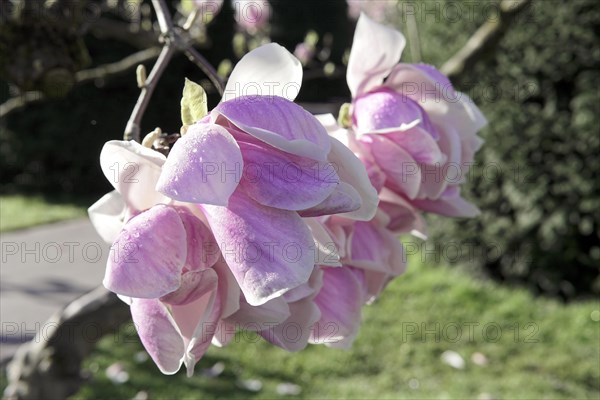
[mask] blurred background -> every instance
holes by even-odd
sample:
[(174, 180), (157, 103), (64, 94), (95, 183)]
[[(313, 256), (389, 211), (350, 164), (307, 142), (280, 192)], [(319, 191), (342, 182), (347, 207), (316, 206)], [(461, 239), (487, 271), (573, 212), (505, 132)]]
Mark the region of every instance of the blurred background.
[[(428, 217), (432, 238), (411, 248), (407, 274), (392, 283), (380, 300), (366, 309), (362, 330), (351, 352), (312, 346), (298, 354), (287, 354), (247, 334), (225, 349), (213, 348), (198, 366), (199, 377), (163, 377), (142, 350), (132, 328), (103, 339), (82, 367), (88, 380), (73, 399), (117, 398), (313, 397), (342, 398), (600, 398), (600, 48), (599, 44), (600, 8), (596, 1), (403, 0), (207, 1), (167, 1), (176, 23), (183, 25), (193, 11), (198, 14), (185, 35), (225, 80), (234, 65), (248, 50), (273, 40), (294, 53), (304, 65), (304, 82), (297, 100), (314, 112), (334, 112), (350, 98), (344, 75), (356, 19), (361, 11), (403, 32), (408, 42), (402, 61), (431, 63), (448, 74), (456, 88), (472, 97), (490, 122), (481, 133), (485, 143), (469, 173), (465, 196), (482, 209), (482, 215), (469, 221)], [(134, 68), (142, 62), (149, 71), (162, 45), (151, 3), (145, 0), (0, 0), (0, 174), (0, 226), (4, 243), (45, 223), (84, 217), (86, 208), (112, 188), (99, 169), (99, 151), (106, 140), (120, 139), (139, 93)], [(219, 103), (218, 93), (204, 74), (181, 53), (169, 65), (157, 87), (142, 123), (142, 135), (159, 126), (168, 133), (180, 130), (179, 103), (185, 77), (201, 83), (209, 94), (209, 109)], [(482, 46), (456, 64), (473, 34), (485, 38)], [(10, 262), (3, 253), (3, 272)], [(3, 315), (3, 346), (6, 333)], [(36, 299), (43, 302), (43, 290)]]

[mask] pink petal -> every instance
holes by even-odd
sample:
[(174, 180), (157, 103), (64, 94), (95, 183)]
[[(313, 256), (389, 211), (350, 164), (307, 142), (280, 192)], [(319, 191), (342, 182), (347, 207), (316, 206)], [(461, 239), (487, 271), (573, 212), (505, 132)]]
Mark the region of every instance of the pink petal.
[(323, 285), (315, 300), (321, 314), (319, 321), (313, 326), (310, 339), (311, 343), (319, 344), (323, 343), (333, 345), (333, 346), (343, 344), (341, 347), (349, 348), (359, 329), (361, 322), (361, 311), (366, 295), (366, 288), (364, 282), (363, 272), (349, 267), (340, 268), (324, 268)]
[(240, 180), (243, 167), (243, 161), (239, 147), (234, 139), (228, 131), (220, 126), (209, 124), (196, 123), (188, 128), (187, 134), (177, 141), (171, 150), (156, 186), (157, 190), (174, 199), (186, 202), (220, 205), (226, 205), (229, 197), (237, 187)]
[(419, 166), (411, 155), (393, 142), (382, 135), (367, 135), (362, 139), (370, 141), (371, 152), (374, 159), (386, 175), (386, 186), (390, 186), (404, 194), (409, 198), (413, 198), (417, 195), (421, 181), (421, 171)]
[(461, 197), (457, 187), (450, 186), (437, 200), (419, 199), (413, 201), (414, 206), (425, 211), (434, 213), (450, 217), (465, 217), (470, 218), (478, 216), (480, 214), (480, 210), (475, 206)]
[(133, 322), (143, 345), (163, 374), (171, 375), (176, 373), (179, 369), (182, 363), (185, 349), (184, 341), (176, 324), (166, 307), (158, 299), (134, 299), (131, 305), (131, 311)]
[(303, 217), (313, 217), (334, 214), (347, 213), (358, 210), (361, 206), (361, 198), (359, 193), (350, 185), (344, 182), (340, 182), (332, 193), (322, 202), (310, 208), (300, 211), (299, 215)]
[(237, 332), (237, 325), (221, 318), (217, 323), (215, 332), (211, 343), (215, 346), (219, 347), (223, 347), (229, 344), (235, 337)]
[(402, 93), (421, 105), (427, 113), (443, 114), (447, 112), (449, 104), (458, 100), (457, 94), (454, 90), (449, 80), (433, 67), (422, 64), (408, 64), (402, 63), (393, 68), (385, 82), (385, 85), (398, 92)]
[[(356, 157), (352, 150), (351, 150), (335, 138), (331, 137), (331, 151), (328, 156), (330, 163), (335, 166), (340, 179), (354, 188), (360, 197), (361, 203), (360, 208), (354, 211), (344, 213), (343, 217), (356, 220), (370, 220), (375, 214), (377, 208), (378, 202), (377, 190), (372, 185), (365, 167), (361, 161)], [(360, 147), (356, 143), (353, 147)]]
[(105, 176), (122, 196), (126, 204), (139, 211), (147, 209), (158, 203), (166, 203), (168, 199), (154, 189), (161, 173), (161, 168), (165, 161), (165, 157), (160, 153), (145, 147), (133, 141), (120, 141), (114, 140), (108, 142), (104, 145), (100, 155), (100, 164)]
[(399, 131), (387, 133), (385, 137), (398, 145), (407, 151), (416, 162), (431, 165), (442, 162), (444, 157), (437, 143), (430, 134), (419, 126), (417, 126), (404, 131)]
[(406, 42), (405, 38), (400, 32), (375, 22), (369, 18), (365, 14), (361, 14), (357, 23), (347, 69), (347, 82), (353, 97), (357, 96), (379, 85), (388, 74), (395, 64), (399, 61)]
[(176, 207), (177, 211), (186, 231), (187, 256), (186, 261), (186, 268), (189, 270), (202, 270), (213, 266), (219, 259), (221, 255), (213, 235), (208, 226), (190, 211), (183, 207)]
[(307, 281), (313, 268), (314, 262), (313, 240), (308, 228), (296, 212), (266, 207), (254, 201), (241, 191), (238, 191), (231, 196), (228, 207), (204, 205), (205, 212), (215, 237), (223, 255), (247, 300), (250, 305), (260, 305)]
[(200, 360), (210, 345), (216, 329), (216, 324), (219, 317), (220, 307), (217, 301), (215, 301), (216, 293), (214, 290), (205, 294), (193, 302), (183, 305), (175, 306), (171, 306), (173, 318), (179, 327), (186, 347), (183, 360), (186, 366), (188, 377), (192, 376), (195, 364)]
[(441, 130), (441, 135), (438, 144), (442, 152), (446, 158), (445, 162), (439, 164), (422, 166), (421, 171), (422, 180), (418, 198), (437, 199), (450, 184), (456, 183), (454, 176), (449, 176), (449, 172), (454, 175), (459, 174), (462, 169), (463, 164), (461, 160), (462, 150), (460, 139), (456, 132), (450, 127), (445, 127)]
[(103, 283), (106, 288), (116, 293), (127, 296), (142, 298), (156, 298), (176, 290), (180, 284), (181, 274), (187, 254), (186, 243), (186, 233), (184, 226), (175, 209), (162, 205), (158, 205), (130, 219), (112, 246)]
[(284, 294), (284, 299), (289, 303), (293, 303), (299, 301), (308, 297), (313, 298), (317, 295), (322, 285), (323, 272), (319, 266), (315, 266), (310, 278), (306, 283), (291, 290)]
[(320, 312), (318, 308), (311, 297), (309, 297), (289, 304), (290, 312), (290, 317), (278, 325), (263, 330), (259, 333), (263, 338), (271, 343), (280, 347), (287, 351), (294, 352), (302, 350), (307, 346), (312, 326), (320, 319)]
[(351, 240), (351, 254), (347, 263), (353, 266), (394, 275), (399, 275), (404, 272), (406, 261), (402, 244), (394, 234), (383, 226), (379, 226), (376, 221), (370, 222), (356, 222), (354, 229), (354, 233)]
[(276, 297), (258, 306), (252, 306), (245, 301), (240, 301), (240, 305), (239, 310), (227, 319), (228, 323), (234, 324), (241, 329), (252, 331), (260, 331), (266, 328), (280, 324), (291, 316), (288, 304), (283, 297)]
[(244, 160), (244, 171), (241, 186), (248, 195), (262, 205), (289, 210), (300, 210), (312, 207), (322, 202), (331, 195), (338, 185), (339, 179), (334, 167), (329, 164), (286, 153), (267, 145), (257, 145), (243, 142), (239, 142)]
[(236, 312), (240, 307), (240, 303), (241, 291), (239, 286), (236, 281), (234, 276), (225, 262), (221, 258), (213, 267), (218, 276), (218, 284), (217, 293), (219, 296), (221, 307), (221, 318), (225, 318)]
[(326, 130), (315, 117), (298, 105), (282, 97), (246, 96), (220, 103), (211, 113), (211, 121), (225, 126), (232, 125), (243, 131), (274, 147), (289, 153), (320, 161), (326, 161), (331, 146)]
[(193, 302), (207, 293), (215, 289), (217, 281), (217, 275), (215, 271), (211, 269), (207, 269), (203, 271), (188, 271), (182, 274), (180, 287), (176, 290), (161, 297), (160, 300), (165, 303), (172, 305), (184, 305)]
[(384, 187), (380, 193), (380, 209), (388, 215), (390, 219), (390, 221), (386, 228), (395, 233), (410, 233), (424, 240), (427, 239), (427, 229), (426, 224), (419, 211), (412, 206), (406, 199)]
[(386, 87), (381, 87), (357, 97), (353, 102), (353, 114), (352, 116), (353, 124), (358, 134), (370, 133), (390, 129), (407, 127), (416, 125), (428, 133), (432, 138), (436, 139), (440, 136), (426, 114), (419, 104), (403, 94)]
[(311, 232), (315, 243), (315, 247), (316, 251), (314, 263), (316, 265), (322, 265), (334, 267), (341, 266), (338, 246), (322, 223), (320, 222), (318, 218), (304, 218), (304, 220)]

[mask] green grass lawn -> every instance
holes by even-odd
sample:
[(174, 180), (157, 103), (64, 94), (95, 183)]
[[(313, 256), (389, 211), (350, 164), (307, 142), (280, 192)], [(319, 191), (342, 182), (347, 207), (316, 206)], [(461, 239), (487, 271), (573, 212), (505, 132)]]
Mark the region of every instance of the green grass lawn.
[(4, 232), (52, 222), (86, 216), (87, 207), (92, 204), (92, 200), (88, 201), (84, 200), (73, 201), (59, 198), (55, 199), (50, 199), (40, 196), (10, 195), (0, 195), (0, 232)]
[[(196, 368), (196, 376), (187, 379), (183, 371), (174, 376), (163, 376), (149, 359), (143, 360), (143, 349), (130, 329), (119, 335), (104, 338), (84, 367), (91, 372), (91, 379), (73, 399), (131, 399), (140, 391), (146, 391), (150, 399), (278, 398), (277, 386), (283, 383), (295, 383), (303, 391), (296, 398), (392, 398), (423, 399), (428, 398), (465, 399), (559, 399), (600, 398), (600, 303), (593, 300), (565, 305), (553, 300), (533, 297), (527, 292), (473, 279), (460, 270), (423, 265), (414, 259), (407, 273), (393, 282), (378, 301), (365, 309), (363, 326), (352, 350), (346, 351), (311, 345), (300, 353), (287, 353), (247, 333), (224, 349), (212, 347)], [(129, 382), (114, 385), (106, 376), (106, 367), (121, 360), (129, 374)], [(464, 369), (456, 369), (442, 362), (441, 354), (448, 350), (456, 352), (465, 360)], [(226, 368), (218, 378), (203, 377), (202, 371), (221, 361)], [(240, 382), (259, 379), (263, 388), (256, 392), (248, 391)], [(482, 365), (473, 361), (474, 353), (481, 353), (488, 361)]]

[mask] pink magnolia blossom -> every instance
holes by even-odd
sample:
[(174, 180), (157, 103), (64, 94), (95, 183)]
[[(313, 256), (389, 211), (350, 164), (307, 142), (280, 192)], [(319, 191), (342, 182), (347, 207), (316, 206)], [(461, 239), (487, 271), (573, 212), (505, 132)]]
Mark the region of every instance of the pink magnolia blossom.
[(430, 65), (398, 63), (406, 41), (401, 33), (371, 20), (363, 14), (358, 21), (347, 72), (347, 81), (353, 97), (351, 112), (352, 134), (357, 152), (370, 170), (370, 176), (378, 178), (372, 183), (380, 189), (385, 188), (399, 198), (396, 205), (406, 211), (392, 211), (389, 205), (394, 203), (391, 195), (386, 195), (388, 212), (394, 214), (413, 214), (409, 207), (449, 216), (462, 217), (472, 217), (478, 214), (478, 209), (460, 196), (460, 187), (476, 152), (483, 142), (476, 134), (487, 122), (479, 110), (465, 94), (455, 91), (447, 77)]
[[(130, 305), (133, 319), (143, 344), (161, 371), (166, 374), (175, 373), (184, 363), (189, 373), (211, 343), (227, 344), (227, 327), (246, 321), (260, 323), (255, 330), (268, 341), (290, 351), (300, 350), (309, 342), (311, 327), (322, 317), (316, 299), (323, 282), (323, 269), (341, 266), (337, 251), (328, 247), (329, 236), (323, 226), (314, 222), (317, 217), (338, 214), (355, 221), (370, 221), (377, 211), (378, 198), (363, 165), (347, 147), (331, 136), (316, 118), (292, 102), (296, 92), (286, 90), (300, 84), (302, 75), (300, 63), (282, 47), (270, 43), (251, 52), (236, 65), (226, 88), (228, 95), (209, 115), (187, 128), (187, 133), (172, 146), (168, 157), (134, 142), (112, 141), (105, 144), (100, 159), (103, 172), (116, 189), (89, 208), (90, 218), (102, 237), (113, 244), (103, 284)], [(301, 327), (298, 338), (290, 338), (287, 329), (291, 325)], [(242, 95), (249, 84), (262, 90), (253, 95)]]
[[(379, 166), (374, 155), (363, 141), (357, 139), (354, 130), (341, 128), (331, 114), (317, 115), (317, 119), (322, 123), (332, 137), (336, 138), (338, 142), (342, 144), (360, 160), (366, 168), (369, 181), (378, 192), (379, 199), (378, 208), (386, 214), (388, 222), (386, 228), (395, 233), (409, 233), (422, 239), (427, 239), (427, 229), (421, 211), (411, 203), (409, 199), (391, 190), (387, 186), (389, 182), (386, 171)], [(402, 170), (395, 174), (402, 180)]]
[(157, 205), (129, 220), (111, 248), (104, 285), (130, 304), (133, 321), (143, 344), (161, 371), (166, 374), (172, 374), (178, 371), (182, 364), (186, 365), (189, 377), (193, 374), (194, 366), (210, 345), (215, 331), (207, 328), (215, 325), (219, 320), (232, 314), (239, 308), (239, 288), (227, 266), (222, 260), (209, 228), (204, 221), (185, 207)]
[(315, 266), (309, 280), (303, 285), (292, 290), (281, 296), (274, 298), (259, 306), (252, 306), (246, 302), (244, 298), (240, 298), (239, 310), (230, 316), (220, 321), (217, 327), (213, 343), (219, 346), (227, 345), (233, 338), (238, 329), (255, 332), (267, 341), (287, 351), (299, 351), (307, 347), (313, 326), (321, 317), (321, 312), (314, 299), (322, 286), (323, 274), (320, 267)]
[[(291, 94), (284, 88), (301, 84), (302, 67), (292, 55), (279, 45), (270, 44), (261, 47), (245, 56), (235, 67), (225, 91), (233, 98), (221, 102), (207, 117), (188, 128), (187, 134), (175, 143), (165, 163), (156, 187), (158, 191), (175, 200), (201, 205), (224, 256), (249, 304), (258, 306), (308, 281), (314, 266), (313, 238), (302, 217), (343, 213), (348, 217), (363, 220), (371, 219), (377, 207), (377, 194), (367, 179), (365, 169), (350, 151), (331, 137), (315, 117), (285, 97)], [(250, 96), (239, 95), (238, 91), (250, 84), (258, 88), (269, 88), (268, 92)], [(239, 256), (249, 248), (255, 254)], [(289, 251), (295, 252), (298, 258), (288, 257)]]
[(338, 216), (321, 217), (318, 221), (336, 244), (341, 258), (342, 268), (336, 268), (321, 266), (323, 275), (321, 287), (314, 300), (321, 313), (321, 317), (312, 328), (310, 342), (316, 344), (323, 343), (330, 347), (350, 348), (360, 328), (362, 307), (374, 301), (393, 278), (403, 273), (407, 265), (402, 244), (392, 232), (385, 227), (389, 225), (389, 218), (383, 211), (379, 211), (372, 221), (354, 221)]

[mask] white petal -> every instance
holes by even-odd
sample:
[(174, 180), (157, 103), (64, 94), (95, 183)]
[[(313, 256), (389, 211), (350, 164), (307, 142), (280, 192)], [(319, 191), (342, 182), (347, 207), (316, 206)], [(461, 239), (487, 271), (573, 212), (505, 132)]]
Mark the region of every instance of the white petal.
[(381, 84), (383, 80), (389, 73), (394, 65), (398, 63), (406, 43), (404, 36), (398, 31), (375, 22), (369, 18), (365, 14), (361, 14), (356, 27), (347, 70), (347, 81), (353, 98)]
[(289, 52), (283, 47), (275, 43), (269, 43), (253, 50), (247, 54), (237, 63), (230, 76), (223, 95), (223, 101), (229, 100), (246, 95), (279, 96), (293, 101), (300, 90), (303, 72), (301, 63)]
[(167, 198), (154, 190), (166, 158), (160, 153), (145, 147), (134, 141), (114, 141), (106, 142), (100, 154), (100, 162), (103, 173), (115, 188), (123, 196), (124, 202), (139, 211), (147, 209), (156, 204), (169, 202)]
[(120, 194), (116, 191), (112, 191), (105, 195), (88, 208), (88, 215), (94, 227), (102, 239), (106, 242), (110, 244), (114, 242), (123, 226), (123, 216), (125, 208), (125, 204)]

